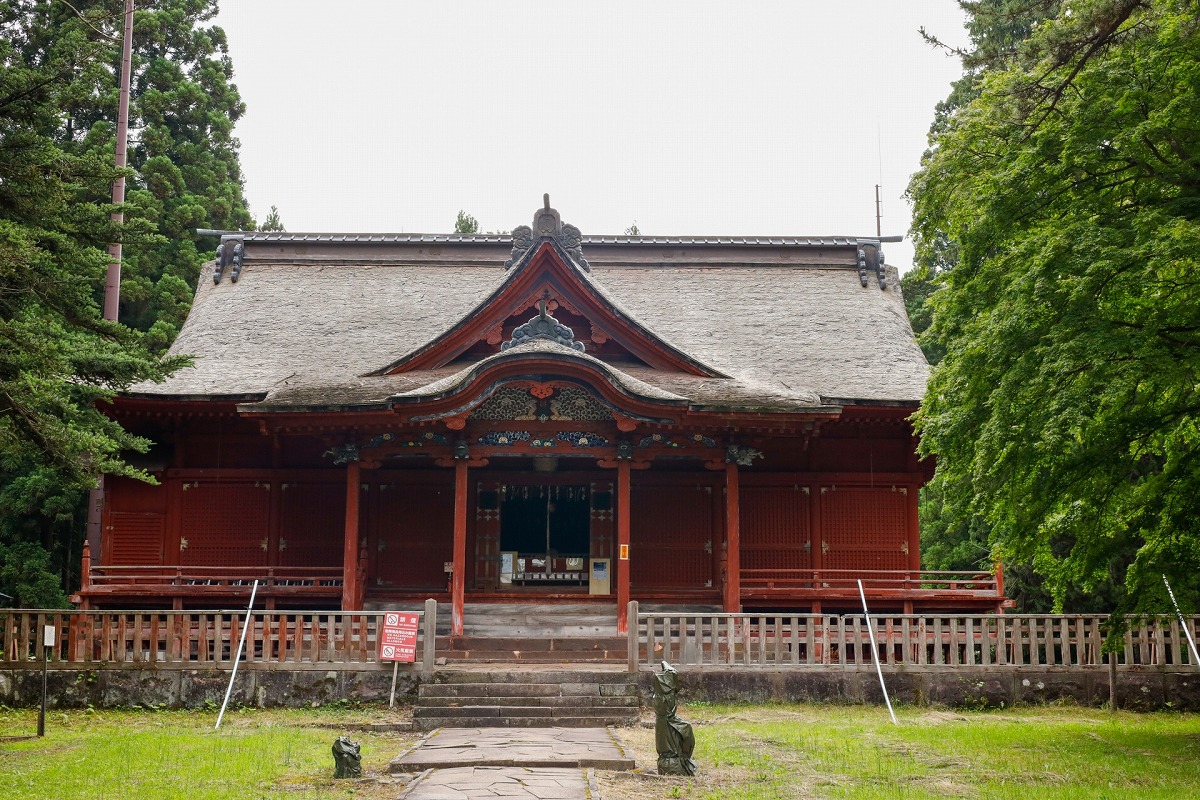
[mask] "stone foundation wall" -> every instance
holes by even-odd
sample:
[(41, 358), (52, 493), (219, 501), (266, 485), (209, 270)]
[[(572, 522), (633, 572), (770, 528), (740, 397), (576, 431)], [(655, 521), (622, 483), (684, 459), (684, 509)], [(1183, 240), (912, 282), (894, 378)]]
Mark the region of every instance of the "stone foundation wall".
[[(924, 667), (917, 669), (884, 669), (885, 678), (893, 703), (919, 706), (931, 704), (967, 708), (990, 708), (1060, 702), (1098, 707), (1109, 700), (1108, 667), (1080, 668), (952, 668)], [(49, 705), (54, 708), (101, 708), (134, 707), (198, 708), (220, 706), (229, 680), (227, 671), (169, 668), (48, 670)], [(681, 700), (685, 702), (821, 702), (882, 704), (883, 698), (874, 669), (727, 670), (683, 668)], [(230, 704), (275, 707), (317, 706), (339, 702), (386, 702), (390, 691), (392, 669), (240, 669)], [(1120, 708), (1139, 710), (1170, 709), (1200, 711), (1200, 670), (1148, 667), (1120, 668), (1117, 677), (1117, 699)], [(0, 705), (32, 707), (40, 702), (41, 670), (0, 668)], [(402, 669), (397, 682), (397, 701), (414, 697), (422, 674)], [(630, 677), (640, 685), (646, 705), (651, 695), (649, 672)], [(480, 667), (478, 680), (507, 680)], [(436, 671), (428, 680), (444, 682), (449, 676)], [(505, 669), (498, 664), (491, 672)]]
[[(229, 682), (229, 671), (169, 668), (135, 669), (122, 668), (91, 670), (48, 670), (48, 706), (55, 708), (108, 708), (131, 707), (199, 708), (220, 706)], [(239, 669), (230, 702), (231, 706), (288, 707), (320, 706), (340, 701), (361, 702), (388, 702), (392, 672), (388, 670), (335, 670)], [(0, 669), (0, 706), (34, 706), (40, 703), (42, 678), (40, 669)], [(402, 671), (397, 678), (397, 700), (415, 695), (419, 681), (416, 673)]]
[[(995, 708), (1026, 704), (1065, 702), (1095, 707), (1109, 702), (1109, 671), (1106, 666), (1061, 668), (1015, 667), (975, 668), (933, 667), (884, 669), (884, 677), (892, 703), (920, 706), (931, 704), (967, 708)], [(686, 702), (699, 700), (713, 702), (826, 702), (883, 704), (883, 696), (875, 669), (837, 669), (825, 670), (680, 670), (682, 681), (681, 699)], [(1135, 667), (1118, 669), (1116, 682), (1118, 707), (1133, 710), (1170, 709), (1200, 711), (1200, 670), (1183, 671), (1178, 668)], [(650, 697), (651, 683), (648, 673), (641, 676), (640, 684), (644, 697)]]

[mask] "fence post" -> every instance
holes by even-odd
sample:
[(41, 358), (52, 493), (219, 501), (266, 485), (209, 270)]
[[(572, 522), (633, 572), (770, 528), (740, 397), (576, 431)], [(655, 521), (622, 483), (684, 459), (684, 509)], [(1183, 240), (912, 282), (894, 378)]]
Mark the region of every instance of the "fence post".
[(638, 601), (632, 600), (628, 602), (627, 649), (627, 671), (632, 672), (638, 671), (639, 651), (639, 634), (640, 626), (638, 620), (639, 606)]
[(425, 601), (422, 658), (422, 673), (427, 676), (433, 673), (435, 662), (436, 640), (437, 605), (437, 601), (431, 598)]

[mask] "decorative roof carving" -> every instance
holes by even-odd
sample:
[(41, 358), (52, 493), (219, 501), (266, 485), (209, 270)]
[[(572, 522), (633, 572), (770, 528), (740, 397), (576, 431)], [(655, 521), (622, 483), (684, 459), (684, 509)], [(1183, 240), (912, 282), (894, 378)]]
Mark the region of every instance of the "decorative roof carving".
[(535, 213), (532, 226), (519, 226), (512, 231), (513, 244), (509, 259), (505, 263), (505, 269), (510, 268), (515, 264), (539, 242), (546, 239), (550, 239), (556, 242), (576, 264), (586, 271), (590, 271), (590, 265), (582, 254), (582, 233), (576, 226), (562, 223), (560, 214), (549, 205), (549, 194), (544, 194), (544, 206)]
[(548, 292), (543, 295), (543, 299), (539, 304), (540, 311), (538, 316), (531, 319), (526, 323), (516, 328), (513, 333), (513, 338), (501, 345), (501, 350), (506, 351), (511, 348), (536, 339), (547, 339), (566, 346), (579, 352), (584, 352), (585, 348), (583, 343), (575, 341), (572, 329), (550, 316), (547, 310)]
[(736, 445), (731, 444), (727, 446), (725, 459), (726, 463), (733, 463), (742, 466), (751, 466), (754, 460), (763, 457), (763, 452), (749, 447)]
[(857, 252), (857, 266), (861, 287), (866, 288), (868, 282), (867, 271), (870, 263), (863, 246), (873, 247), (875, 252), (874, 265), (876, 276), (881, 290), (887, 290), (887, 282), (885, 266), (885, 255), (880, 241), (860, 240)]
[(225, 237), (217, 248), (213, 279), (214, 284), (219, 284), (226, 268), (232, 265), (231, 280), (235, 284), (238, 280), (243, 266), (244, 256), (244, 242), (242, 238)]
[(568, 387), (554, 389), (538, 383), (530, 388), (508, 386), (500, 388), (489, 398), (473, 410), (470, 419), (529, 421), (608, 421), (614, 418), (612, 413), (599, 401), (588, 392), (580, 388)]

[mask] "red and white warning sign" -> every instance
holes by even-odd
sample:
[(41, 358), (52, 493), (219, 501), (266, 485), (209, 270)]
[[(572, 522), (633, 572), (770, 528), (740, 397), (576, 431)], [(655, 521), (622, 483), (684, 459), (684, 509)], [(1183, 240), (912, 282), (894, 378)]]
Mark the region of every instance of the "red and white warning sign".
[(384, 617), (384, 623), (380, 633), (380, 661), (414, 662), (418, 627), (420, 615), (415, 613), (387, 612)]

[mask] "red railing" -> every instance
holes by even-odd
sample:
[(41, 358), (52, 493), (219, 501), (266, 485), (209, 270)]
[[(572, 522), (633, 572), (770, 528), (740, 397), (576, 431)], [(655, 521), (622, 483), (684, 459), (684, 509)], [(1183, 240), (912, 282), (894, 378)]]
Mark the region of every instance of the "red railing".
[[(1112, 656), (1104, 654), (1106, 615), (957, 615), (935, 614), (905, 615), (872, 615), (870, 631), (862, 615), (754, 614), (639, 612), (634, 607), (630, 615), (630, 669), (655, 669), (663, 660), (686, 667), (837, 667), (868, 668), (873, 664), (873, 647), (881, 663), (912, 668), (1033, 667), (1076, 668), (1101, 666), (1111, 659), (1121, 666), (1195, 668), (1197, 663), (1178, 617), (1131, 618)], [(1200, 635), (1200, 616), (1184, 620), (1194, 639)]]
[[(190, 666), (223, 668), (231, 666), (244, 627), (248, 627), (245, 648), (240, 659), (247, 665), (330, 665), (366, 669), (379, 667), (379, 635), (384, 612), (261, 612), (197, 611), (64, 611), (4, 610), (0, 612), (0, 665), (28, 665), (42, 660), (44, 631), (47, 626), (55, 630), (55, 643), (49, 650), (49, 662), (55, 666), (82, 665), (100, 668), (111, 666)], [(433, 632), (423, 624), (418, 633), (417, 655), (432, 667), (432, 638), (426, 651), (426, 638)]]
[(1002, 578), (990, 572), (882, 570), (794, 569), (742, 569), (740, 573), (742, 594), (777, 594), (781, 596), (814, 596), (849, 593), (857, 597), (860, 578), (868, 597), (915, 595), (931, 592), (993, 598), (1003, 596)]
[(338, 597), (342, 592), (343, 572), (340, 567), (269, 567), (247, 568), (180, 566), (105, 565), (91, 567), (85, 574), (80, 594), (85, 598), (112, 596), (213, 597), (248, 597), (255, 579), (259, 582), (259, 592), (265, 596)]

